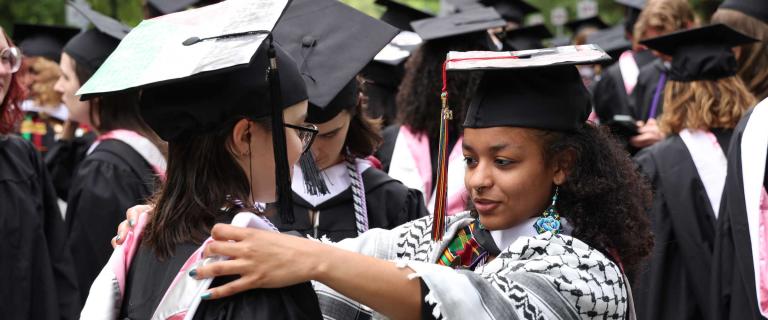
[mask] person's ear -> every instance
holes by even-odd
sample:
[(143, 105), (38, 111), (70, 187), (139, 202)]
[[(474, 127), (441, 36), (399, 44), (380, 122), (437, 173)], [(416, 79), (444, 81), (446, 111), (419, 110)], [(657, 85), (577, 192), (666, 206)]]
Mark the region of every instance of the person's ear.
[(251, 141), (252, 135), (251, 131), (252, 125), (250, 120), (246, 119), (240, 119), (235, 125), (232, 131), (231, 140), (234, 154), (235, 153), (239, 156), (244, 156), (248, 155), (249, 151), (249, 146)]
[(572, 149), (568, 149), (562, 151), (557, 154), (554, 163), (553, 162), (554, 168), (553, 183), (558, 186), (563, 185), (566, 181), (569, 174), (571, 170), (574, 166), (576, 162), (576, 151)]

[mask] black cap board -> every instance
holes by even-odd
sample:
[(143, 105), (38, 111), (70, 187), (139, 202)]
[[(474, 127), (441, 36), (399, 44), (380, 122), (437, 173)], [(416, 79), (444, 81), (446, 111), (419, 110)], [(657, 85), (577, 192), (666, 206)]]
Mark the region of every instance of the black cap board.
[(413, 21), (411, 25), (415, 32), (425, 41), (439, 39), (479, 32), (484, 32), (488, 29), (505, 26), (506, 23), (495, 9), (488, 7), (468, 11), (464, 11), (456, 14)]
[(335, 0), (293, 0), (274, 30), (275, 40), (294, 58), (306, 83), (310, 104), (307, 121), (313, 123), (323, 123), (334, 117), (345, 108), (355, 105), (357, 101), (356, 75), (401, 31), (396, 28)]
[(517, 24), (522, 24), (526, 15), (540, 11), (538, 8), (522, 0), (480, 0), (480, 3), (494, 8), (497, 10), (504, 20), (519, 23)]
[(544, 24), (538, 24), (536, 25), (528, 26), (497, 33), (497, 37), (504, 42), (505, 49), (512, 50), (520, 50), (539, 49), (544, 47), (542, 41), (549, 38), (553, 37), (552, 33), (549, 30)]
[(734, 53), (730, 48), (758, 41), (723, 24), (715, 24), (707, 26), (684, 30), (641, 41), (642, 44), (656, 51), (672, 56), (672, 60), (669, 72), (669, 79), (677, 81), (714, 80), (721, 78), (735, 75), (738, 68)]
[(123, 38), (130, 32), (131, 28), (90, 8), (87, 4), (76, 3), (70, 1), (68, 4), (85, 17), (94, 27), (71, 38), (64, 47), (63, 51), (73, 58), (79, 66), (83, 66), (92, 71), (96, 71), (114, 50)]
[(590, 94), (584, 85), (578, 72), (574, 66), (580, 64), (596, 64), (611, 59), (605, 52), (593, 45), (584, 45), (512, 52), (449, 52), (447, 59), (447, 68), (448, 72), (461, 71), (485, 70), (478, 89), (469, 106), (464, 124), (464, 128), (481, 128), (505, 126), (521, 127), (560, 131), (573, 131), (583, 125), (591, 110)]
[(202, 0), (148, 0), (147, 4), (153, 8), (161, 14), (167, 14), (181, 11), (191, 7)]
[(764, 22), (768, 24), (768, 1), (762, 0), (725, 0), (718, 8), (731, 9), (736, 10), (753, 17), (759, 19)]
[(13, 38), (20, 48), (25, 56), (34, 57), (38, 56), (43, 57), (52, 61), (59, 61), (62, 49), (68, 40), (80, 32), (80, 29), (65, 26), (26, 24), (15, 24), (14, 29)]
[(596, 45), (605, 51), (615, 60), (625, 51), (631, 49), (632, 44), (626, 39), (624, 27), (622, 24), (618, 24), (609, 28), (597, 31), (587, 36), (587, 43)]
[(380, 18), (383, 21), (402, 30), (409, 31), (414, 31), (409, 24), (413, 21), (434, 17), (434, 15), (430, 13), (414, 8), (402, 3), (392, 0), (377, 0), (374, 2), (387, 8)]
[(646, 4), (646, 0), (613, 0), (617, 3), (626, 7), (631, 8), (638, 10), (643, 10)]
[(591, 16), (591, 17), (574, 20), (570, 21), (566, 23), (566, 27), (571, 30), (574, 35), (576, 34), (584, 28), (593, 27), (599, 29), (603, 29), (609, 26), (598, 16)]

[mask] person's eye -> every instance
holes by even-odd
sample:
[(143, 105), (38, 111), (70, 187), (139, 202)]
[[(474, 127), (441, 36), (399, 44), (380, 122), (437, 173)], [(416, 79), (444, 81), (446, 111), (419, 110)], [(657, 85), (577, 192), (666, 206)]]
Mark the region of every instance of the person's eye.
[(318, 135), (319, 138), (323, 138), (326, 139), (335, 137), (338, 133), (338, 131), (333, 131), (331, 132), (330, 132)]
[(496, 158), (494, 161), (495, 165), (499, 167), (506, 167), (512, 164), (516, 163), (516, 161), (508, 159), (502, 158)]
[(466, 166), (468, 167), (472, 167), (477, 165), (477, 160), (474, 158), (470, 156), (465, 156), (463, 160)]

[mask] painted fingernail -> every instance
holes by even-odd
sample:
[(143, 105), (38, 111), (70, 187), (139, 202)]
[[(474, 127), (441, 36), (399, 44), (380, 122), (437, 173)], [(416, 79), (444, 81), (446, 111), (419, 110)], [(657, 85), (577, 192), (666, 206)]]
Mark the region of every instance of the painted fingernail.
[(134, 223), (134, 219), (132, 217), (128, 222), (130, 227), (133, 227), (135, 222)]
[(201, 295), (201, 299), (203, 300), (207, 300), (211, 298), (212, 297), (212, 293), (210, 292), (206, 292), (205, 294)]
[(194, 268), (190, 270), (188, 274), (189, 274), (190, 277), (195, 278), (197, 274), (197, 272), (195, 268)]
[(120, 234), (118, 234), (115, 238), (116, 241), (119, 241), (121, 237), (120, 238)]

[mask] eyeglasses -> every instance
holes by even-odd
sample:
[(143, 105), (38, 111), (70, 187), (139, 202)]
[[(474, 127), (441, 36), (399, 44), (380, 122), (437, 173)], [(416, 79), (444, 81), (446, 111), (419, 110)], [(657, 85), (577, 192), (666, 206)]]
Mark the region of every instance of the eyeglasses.
[(284, 124), (285, 127), (290, 128), (297, 130), (298, 135), (302, 143), (303, 148), (302, 150), (302, 154), (309, 150), (315, 138), (319, 131), (315, 125), (311, 124), (304, 124), (300, 126), (293, 125), (289, 124)]
[(22, 60), (22, 55), (21, 50), (17, 47), (9, 47), (0, 51), (0, 59), (3, 65), (9, 68), (11, 73), (17, 72), (20, 68)]

